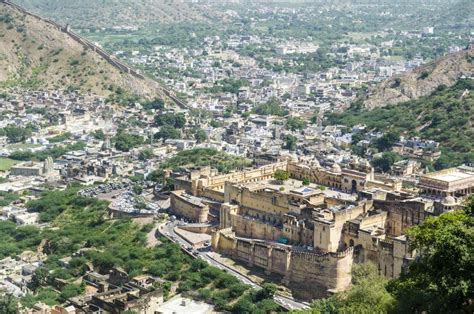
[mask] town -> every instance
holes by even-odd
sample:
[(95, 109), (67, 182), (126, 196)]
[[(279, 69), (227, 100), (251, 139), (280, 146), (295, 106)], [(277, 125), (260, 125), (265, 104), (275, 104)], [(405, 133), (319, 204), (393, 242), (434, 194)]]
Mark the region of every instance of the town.
[[(213, 4), (229, 27), (223, 31), (211, 26), (207, 33), (198, 28), (180, 42), (142, 39), (141, 44), (121, 39), (128, 34), (139, 36), (144, 28), (127, 25), (69, 33), (70, 26), (55, 28), (54, 32), (69, 37), (107, 61), (111, 67), (135, 76), (136, 80), (151, 77), (164, 86), (152, 97), (133, 95), (121, 88), (110, 87), (106, 96), (70, 85), (55, 89), (10, 89), (0, 92), (0, 296), (22, 314), (71, 313), (268, 313), (298, 310), (319, 312), (316, 303), (344, 293), (354, 287), (356, 266), (371, 264), (382, 282), (392, 282), (410, 270), (424, 252), (413, 246), (413, 228), (449, 213), (466, 212), (474, 193), (474, 149), (471, 142), (462, 146), (448, 137), (429, 130), (442, 120), (438, 117), (425, 121), (425, 111), (416, 112), (418, 126), (404, 130), (362, 119), (361, 105), (376, 110), (403, 102), (410, 110), (418, 99), (438, 105), (440, 96), (448, 102), (472, 107), (474, 84), (474, 35), (465, 30), (449, 38), (444, 28), (429, 24), (410, 30), (385, 29), (372, 33), (355, 32), (341, 39), (337, 30), (332, 40), (318, 40), (293, 24), (305, 25), (316, 18), (345, 21), (344, 8), (328, 6), (315, 8), (255, 5), (254, 10), (232, 5)], [(376, 88), (385, 82), (394, 90), (403, 85), (405, 75), (417, 75), (417, 82), (427, 80), (438, 71), (436, 59), (464, 61), (471, 67), (458, 73), (455, 82), (416, 96), (386, 94), (382, 106)], [(1, 9), (36, 21), (37, 16), (3, 1)], [(436, 51), (411, 50), (412, 42), (422, 45), (443, 42)], [(270, 17), (289, 23), (285, 32), (274, 25)], [(469, 136), (472, 126), (453, 124)], [(355, 7), (354, 16), (363, 16), (361, 8)], [(112, 53), (106, 58), (95, 47)]]

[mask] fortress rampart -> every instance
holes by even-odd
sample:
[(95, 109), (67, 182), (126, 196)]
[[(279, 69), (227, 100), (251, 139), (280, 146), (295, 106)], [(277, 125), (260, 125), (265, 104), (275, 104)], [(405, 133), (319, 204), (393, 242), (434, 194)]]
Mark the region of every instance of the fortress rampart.
[(303, 251), (297, 251), (288, 246), (283, 245), (272, 242), (261, 241), (236, 237), (229, 227), (213, 233), (212, 241), (213, 249), (223, 253), (252, 267), (257, 267), (262, 269), (268, 274), (276, 274), (282, 276), (282, 282), (289, 286), (298, 286), (300, 290), (306, 290), (311, 293), (311, 297), (321, 297), (326, 295), (330, 292), (341, 291), (347, 288), (350, 283), (351, 278), (350, 274), (353, 258), (353, 248), (350, 247), (343, 251), (318, 254), (313, 252)]
[[(31, 12), (16, 4), (8, 0), (0, 0), (0, 3), (7, 5), (23, 14), (27, 15), (46, 23), (52, 26), (58, 30), (66, 34), (75, 41), (82, 45), (85, 48), (90, 49), (96, 53), (107, 62), (120, 71), (130, 74), (134, 77), (142, 80), (146, 79), (145, 76), (140, 73), (135, 69), (121, 61), (120, 61), (110, 54), (98, 46), (87, 39), (73, 32), (67, 24), (67, 26), (63, 26), (49, 19), (44, 18)], [(187, 104), (177, 97), (174, 92), (166, 88), (155, 82), (159, 94), (164, 94), (179, 106), (183, 108), (187, 108)]]

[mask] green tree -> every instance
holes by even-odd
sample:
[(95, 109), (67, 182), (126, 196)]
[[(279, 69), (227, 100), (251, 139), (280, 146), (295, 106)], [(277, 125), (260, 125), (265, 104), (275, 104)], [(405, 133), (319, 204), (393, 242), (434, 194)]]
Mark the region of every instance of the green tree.
[(137, 195), (141, 195), (143, 192), (143, 187), (141, 185), (137, 184), (135, 184), (132, 189), (135, 194)]
[(0, 296), (0, 313), (7, 314), (16, 314), (17, 312), (17, 301), (13, 296), (9, 295), (3, 295), (5, 296)]
[(284, 148), (289, 150), (291, 151), (295, 151), (297, 147), (297, 139), (295, 136), (291, 135), (287, 135), (285, 138), (285, 143)]
[(195, 138), (198, 143), (201, 143), (206, 141), (208, 137), (206, 131), (200, 128), (199, 128), (195, 130), (194, 136)]
[(402, 158), (398, 154), (391, 152), (384, 152), (381, 157), (375, 159), (372, 163), (375, 168), (380, 171), (384, 172), (388, 172), (391, 168), (393, 164), (401, 160)]
[(304, 178), (303, 176), (302, 184), (306, 186), (310, 185), (310, 181), (309, 177), (305, 176)]
[(379, 275), (376, 265), (369, 263), (363, 264), (354, 264), (352, 271), (352, 285), (347, 291), (337, 294), (327, 299), (318, 300), (312, 304), (313, 313), (387, 313), (393, 308), (394, 300), (392, 296), (387, 291), (385, 287), (386, 281), (383, 277)]
[(140, 152), (138, 158), (139, 156), (139, 160), (145, 161), (150, 159), (152, 158), (154, 154), (153, 155), (153, 150), (149, 148), (146, 148), (141, 151)]
[(393, 145), (400, 140), (400, 136), (396, 133), (392, 132), (388, 132), (381, 137), (375, 141), (375, 147), (380, 151), (386, 151), (392, 148)]
[(25, 128), (14, 125), (8, 125), (3, 129), (5, 134), (7, 138), (10, 143), (16, 143), (25, 141), (25, 140), (31, 136), (32, 132), (30, 128)]
[(273, 175), (274, 178), (281, 183), (289, 179), (289, 173), (287, 171), (278, 169), (280, 170), (276, 170)]
[(60, 296), (63, 300), (66, 300), (73, 297), (80, 295), (84, 291), (84, 287), (81, 286), (76, 284), (67, 284), (62, 288)]
[(160, 129), (160, 131), (155, 134), (155, 138), (160, 139), (166, 140), (167, 139), (179, 139), (180, 137), (178, 130), (174, 127), (170, 125), (163, 125)]
[(286, 123), (287, 130), (288, 129), (294, 131), (298, 130), (302, 130), (306, 128), (307, 124), (306, 123), (302, 118), (298, 117), (289, 117)]
[(158, 126), (172, 126), (178, 129), (180, 129), (184, 127), (186, 123), (186, 119), (184, 115), (185, 114), (179, 113), (180, 114), (170, 113), (166, 113), (164, 114), (160, 114), (156, 116), (155, 117), (155, 124)]
[(431, 313), (456, 312), (471, 312), (474, 308), (470, 303), (474, 297), (474, 282), (473, 278), (474, 270), (474, 197), (471, 196), (466, 205), (466, 209), (443, 213), (439, 216), (426, 218), (422, 223), (411, 228), (407, 232), (412, 248), (420, 252), (420, 256), (410, 265), (407, 272), (398, 279), (391, 282), (388, 288), (390, 292), (397, 297), (397, 312), (421, 312), (425, 311)]

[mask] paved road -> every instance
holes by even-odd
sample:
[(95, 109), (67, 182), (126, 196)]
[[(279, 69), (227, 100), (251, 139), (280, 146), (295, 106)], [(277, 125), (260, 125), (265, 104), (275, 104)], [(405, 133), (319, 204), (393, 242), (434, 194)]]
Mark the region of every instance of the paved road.
[[(244, 274), (238, 272), (224, 264), (214, 259), (209, 253), (209, 249), (199, 250), (195, 250), (189, 242), (179, 236), (173, 229), (178, 225), (178, 222), (167, 222), (158, 226), (158, 231), (165, 236), (185, 249), (188, 253), (193, 252), (192, 257), (199, 258), (207, 262), (213, 266), (223, 270), (239, 279), (243, 283), (248, 285), (255, 289), (261, 289), (261, 286)], [(309, 305), (308, 303), (296, 300), (295, 299), (280, 295), (274, 295), (274, 301), (283, 307), (289, 310), (298, 309), (308, 309)]]

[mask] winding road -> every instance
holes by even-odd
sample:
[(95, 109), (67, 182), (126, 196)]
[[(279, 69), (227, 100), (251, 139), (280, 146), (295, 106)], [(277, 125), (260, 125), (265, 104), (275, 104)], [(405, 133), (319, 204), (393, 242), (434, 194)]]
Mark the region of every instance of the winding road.
[[(187, 241), (175, 232), (175, 228), (178, 224), (178, 222), (174, 222), (168, 221), (157, 226), (157, 231), (162, 235), (166, 237), (170, 240), (180, 245), (184, 251), (192, 257), (201, 259), (213, 266), (223, 270), (239, 279), (243, 283), (257, 290), (262, 288), (260, 285), (244, 274), (240, 273), (215, 259), (209, 253), (210, 248), (197, 250)], [(276, 294), (274, 297), (275, 302), (287, 310), (294, 310), (298, 309), (301, 310), (310, 308), (309, 303), (297, 300), (289, 297)]]

